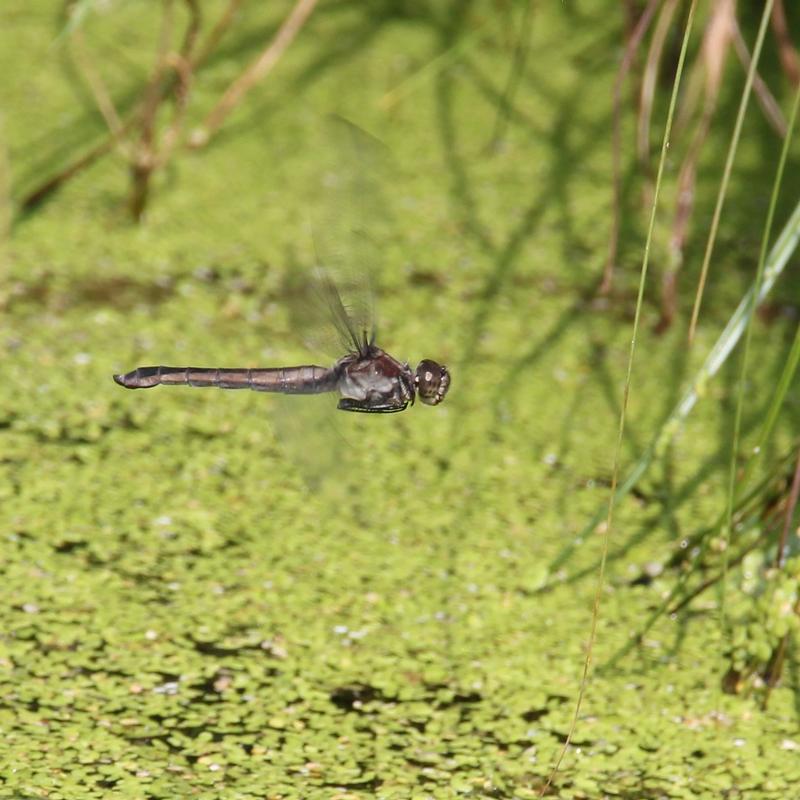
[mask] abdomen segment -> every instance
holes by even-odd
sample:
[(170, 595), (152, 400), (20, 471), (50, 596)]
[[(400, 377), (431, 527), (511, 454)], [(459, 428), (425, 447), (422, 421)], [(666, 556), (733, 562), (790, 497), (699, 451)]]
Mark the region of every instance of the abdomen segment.
[(224, 389), (247, 389), (288, 394), (314, 394), (333, 391), (337, 388), (338, 379), (333, 369), (312, 365), (294, 367), (241, 369), (230, 368), (173, 367), (160, 365), (141, 367), (125, 374), (112, 376), (117, 384), (130, 389), (150, 388), (160, 385), (187, 385), (195, 387), (212, 387)]

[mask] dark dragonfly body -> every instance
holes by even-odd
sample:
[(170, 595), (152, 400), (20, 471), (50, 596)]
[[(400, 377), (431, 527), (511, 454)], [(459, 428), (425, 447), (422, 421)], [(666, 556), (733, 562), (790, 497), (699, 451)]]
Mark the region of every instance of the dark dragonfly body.
[(272, 368), (219, 368), (159, 366), (139, 367), (128, 373), (114, 376), (114, 381), (128, 389), (150, 388), (159, 385), (187, 385), (195, 387), (214, 387), (224, 389), (245, 389), (286, 394), (315, 394), (339, 391), (341, 398), (338, 404), (340, 410), (371, 413), (393, 413), (405, 410), (418, 393), (423, 404), (436, 405), (442, 401), (449, 387), (450, 377), (446, 367), (429, 360), (421, 361), (415, 372), (405, 363), (399, 361), (372, 343), (363, 339), (359, 343), (359, 350), (348, 353), (329, 368), (313, 365)]
[(334, 120), (336, 138), (342, 145), (335, 160), (334, 171), (327, 174), (322, 193), (329, 201), (321, 205), (329, 212), (327, 220), (315, 227), (313, 239), (318, 265), (307, 286), (314, 289), (303, 302), (300, 321), (314, 321), (315, 316), (333, 326), (337, 341), (331, 356), (343, 355), (330, 367), (312, 365), (271, 368), (210, 368), (155, 366), (141, 367), (113, 379), (128, 389), (150, 388), (159, 385), (182, 385), (275, 392), (289, 395), (339, 392), (338, 408), (345, 411), (376, 413), (392, 413), (402, 411), (414, 403), (416, 396), (426, 405), (437, 405), (444, 400), (451, 382), (447, 367), (430, 360), (422, 360), (414, 371), (408, 363), (399, 361), (377, 346), (372, 292), (368, 273), (382, 258), (380, 243), (365, 223), (370, 218), (383, 217), (381, 192), (373, 174), (383, 161), (383, 149), (372, 137), (344, 120)]

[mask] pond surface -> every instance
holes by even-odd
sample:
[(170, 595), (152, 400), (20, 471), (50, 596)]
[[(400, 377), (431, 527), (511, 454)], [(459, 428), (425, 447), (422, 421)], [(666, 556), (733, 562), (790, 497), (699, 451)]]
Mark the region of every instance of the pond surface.
[[(578, 534), (607, 500), (645, 219), (630, 220), (615, 295), (603, 304), (585, 299), (602, 271), (610, 222), (610, 96), (619, 54), (619, 21), (578, 5), (536, 14), (531, 67), (520, 82), (502, 148), (487, 149), (508, 66), (509, 42), (500, 22), (466, 16), (464, 50), (427, 76), (415, 77), (458, 32), (411, 17), (371, 21), (353, 9), (320, 10), (276, 70), (206, 151), (182, 155), (157, 179), (147, 216), (138, 228), (125, 219), (126, 171), (119, 157), (101, 159), (14, 228), (3, 258), (0, 406), (0, 532), (3, 536), (0, 743), (0, 797), (536, 798), (565, 740), (581, 678), (602, 536)], [(725, 472), (736, 369), (730, 368), (631, 497), (617, 508), (592, 676), (574, 740), (550, 793), (562, 798), (784, 797), (800, 778), (796, 700), (789, 685), (775, 690), (767, 713), (753, 700), (721, 694), (726, 645), (711, 592), (686, 615), (657, 622), (638, 649), (608, 667), (668, 591), (674, 576), (637, 581), (649, 564), (664, 562), (678, 541), (715, 519), (724, 504)], [(261, 394), (164, 389), (125, 393), (110, 376), (143, 363), (272, 366), (299, 362), (283, 292), (287, 274), (313, 259), (303, 211), (322, 161), (316, 120), (331, 110), (351, 117), (386, 141), (399, 163), (397, 236), (378, 268), (381, 344), (402, 359), (438, 358), (450, 366), (454, 382), (443, 406), (352, 422), (362, 445), (336, 476), (337, 492), (310, 491), (299, 452), (288, 453), (275, 436), (280, 404)], [(102, 122), (63, 65), (51, 3), (19, 3), (0, 32), (0, 73), (15, 76), (0, 95), (14, 196), (103, 134)], [(647, 301), (622, 459), (629, 466), (649, 442), (731, 313), (754, 265), (770, 178), (762, 186), (734, 188), (698, 342), (688, 352), (683, 324), (656, 337), (657, 304)], [(208, 104), (259, 47), (258, 27), (278, 20), (252, 9), (195, 91)], [(116, 11), (125, 34), (107, 54), (109, 81), (121, 97), (146, 73), (150, 38)], [(756, 379), (774, 385), (788, 322), (756, 328)], [(400, 85), (403, 91), (389, 113), (378, 100)], [(742, 163), (754, 170), (762, 154), (745, 144)], [(712, 199), (712, 184), (698, 202), (701, 215)]]

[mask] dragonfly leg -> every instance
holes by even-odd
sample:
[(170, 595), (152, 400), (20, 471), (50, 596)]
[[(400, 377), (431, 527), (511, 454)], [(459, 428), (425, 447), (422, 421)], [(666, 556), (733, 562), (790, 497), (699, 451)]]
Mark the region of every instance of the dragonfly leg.
[(367, 413), (395, 413), (400, 412), (406, 409), (408, 405), (408, 401), (402, 400), (398, 402), (391, 402), (387, 401), (377, 404), (368, 400), (359, 401), (351, 398), (341, 398), (338, 403), (338, 409), (345, 411)]

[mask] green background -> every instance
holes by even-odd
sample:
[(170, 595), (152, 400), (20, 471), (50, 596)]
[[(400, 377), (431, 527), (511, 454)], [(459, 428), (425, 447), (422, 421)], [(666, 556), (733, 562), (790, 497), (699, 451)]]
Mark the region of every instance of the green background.
[[(575, 538), (608, 495), (646, 215), (635, 167), (625, 156), (623, 239), (615, 293), (600, 303), (589, 294), (602, 270), (611, 222), (611, 96), (623, 42), (621, 13), (589, 2), (540, 4), (501, 147), (489, 147), (523, 6), (488, 3), (434, 4), (321, 4), (272, 75), (248, 97), (205, 151), (181, 153), (157, 178), (145, 220), (137, 227), (126, 218), (127, 166), (117, 154), (98, 161), (34, 213), (16, 219), (3, 255), (0, 294), (0, 533), (2, 540), (0, 671), (0, 797), (263, 798), (526, 798), (538, 795), (567, 734), (582, 672), (602, 537)], [(752, 698), (721, 694), (726, 648), (713, 591), (676, 619), (662, 619), (625, 659), (606, 666), (671, 588), (674, 574), (644, 584), (634, 579), (723, 510), (737, 364), (728, 364), (677, 437), (616, 515), (590, 685), (573, 742), (550, 793), (562, 798), (788, 797), (800, 779), (794, 674), (774, 692), (767, 712)], [(288, 275), (313, 261), (306, 219), (326, 150), (319, 120), (332, 111), (350, 118), (388, 143), (399, 170), (388, 190), (397, 210), (395, 239), (376, 269), (382, 346), (402, 359), (436, 358), (451, 366), (453, 385), (444, 405), (374, 419), (340, 420), (351, 456), (337, 464), (313, 414), (298, 413), (310, 437), (299, 446), (279, 444), (282, 403), (264, 395), (166, 389), (134, 394), (112, 384), (111, 374), (149, 363), (249, 366), (299, 362), (284, 291)], [(753, 277), (778, 145), (758, 113), (750, 114), (727, 205), (697, 342), (687, 349), (684, 320), (657, 337), (657, 281), (669, 219), (660, 222), (630, 402), (622, 465), (633, 463), (671, 409)], [(9, 2), (0, 13), (2, 138), (14, 200), (103, 136), (103, 123), (64, 57), (61, 21), (49, 2)], [(151, 65), (158, 14), (150, 3), (104, 5), (87, 23), (87, 38), (120, 107), (129, 106)], [(289, 8), (250, 4), (194, 86), (193, 109), (206, 110), (263, 46)], [(782, 366), (794, 322), (781, 313), (756, 328), (744, 432), (757, 423)], [(742, 78), (735, 72), (699, 176), (696, 225), (705, 231)], [(318, 460), (333, 470), (337, 485), (311, 492), (303, 468)], [(774, 447), (786, 446), (798, 412), (796, 395)], [(681, 308), (689, 309), (695, 276), (686, 274)], [(674, 195), (675, 163), (669, 161), (666, 209)], [(791, 283), (782, 283), (775, 307), (789, 302)], [(632, 114), (622, 132), (631, 142)]]

